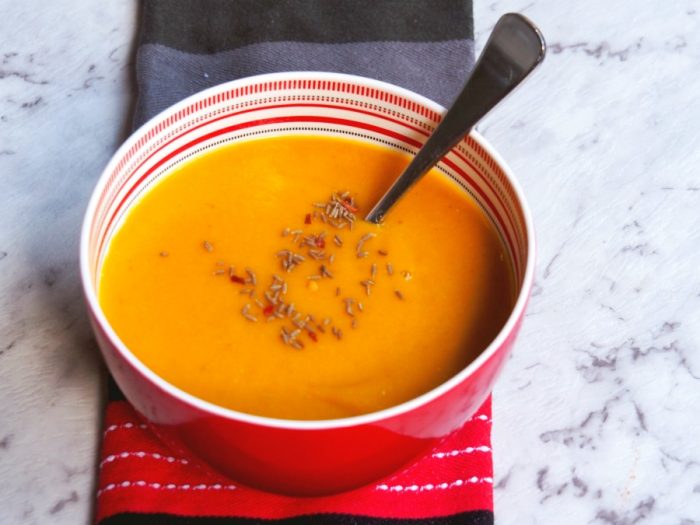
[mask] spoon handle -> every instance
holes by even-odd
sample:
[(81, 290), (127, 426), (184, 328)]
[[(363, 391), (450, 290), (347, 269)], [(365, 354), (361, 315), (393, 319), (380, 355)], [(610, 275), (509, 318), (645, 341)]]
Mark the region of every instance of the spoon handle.
[(544, 58), (546, 45), (541, 32), (526, 17), (510, 12), (499, 19), (464, 87), (449, 110), (413, 160), (366, 217), (367, 222), (380, 223), (388, 211), (410, 187), (428, 171), (455, 145), (468, 133), (475, 124), (518, 85)]

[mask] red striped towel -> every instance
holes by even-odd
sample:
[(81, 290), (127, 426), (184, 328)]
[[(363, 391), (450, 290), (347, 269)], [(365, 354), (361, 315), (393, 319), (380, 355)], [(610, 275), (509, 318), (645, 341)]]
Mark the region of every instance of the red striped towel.
[(201, 466), (189, 458), (173, 453), (152, 433), (147, 424), (126, 401), (112, 401), (107, 408), (98, 483), (96, 521), (101, 525), (239, 525), (263, 524), (412, 525), (493, 524), (492, 460), (490, 440), (491, 408), (490, 398), (463, 427), (445, 440), (430, 453), (402, 471), (370, 485), (346, 493), (316, 498), (294, 498), (259, 491), (241, 485)]

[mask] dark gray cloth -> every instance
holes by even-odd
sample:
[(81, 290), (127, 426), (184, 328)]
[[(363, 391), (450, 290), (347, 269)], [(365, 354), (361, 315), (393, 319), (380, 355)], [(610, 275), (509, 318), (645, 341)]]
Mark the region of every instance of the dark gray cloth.
[(350, 73), (386, 81), (415, 91), (447, 106), (457, 94), (473, 64), (473, 26), (471, 0), (144, 0), (141, 31), (136, 60), (138, 98), (134, 120), (136, 126), (176, 102), (198, 91), (229, 80), (258, 74), (283, 71), (322, 71)]

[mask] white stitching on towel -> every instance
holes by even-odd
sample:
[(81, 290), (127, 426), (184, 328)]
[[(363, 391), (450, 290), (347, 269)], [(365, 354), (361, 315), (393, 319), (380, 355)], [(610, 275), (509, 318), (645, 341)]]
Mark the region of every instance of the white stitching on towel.
[(147, 429), (148, 425), (141, 423), (141, 424), (129, 422), (121, 424), (115, 424), (111, 425), (105, 429), (104, 434), (105, 435), (116, 430), (121, 429), (133, 429), (131, 428)]
[(435, 484), (411, 485), (393, 485), (381, 484), (376, 486), (375, 489), (379, 491), (390, 492), (418, 492), (438, 490), (446, 490), (466, 485), (483, 483), (492, 484), (494, 480), (490, 477), (480, 477), (475, 476), (465, 479), (460, 479), (450, 482), (444, 482)]
[(491, 447), (485, 446), (478, 446), (476, 447), (468, 447), (461, 449), (457, 449), (449, 451), (439, 452), (433, 453), (432, 456), (434, 458), (441, 459), (449, 457), (452, 457), (464, 454), (470, 454), (476, 452), (489, 452), (492, 450)]
[(131, 457), (145, 458), (146, 457), (166, 461), (170, 463), (180, 463), (186, 466), (189, 462), (186, 459), (154, 453), (139, 451), (134, 451), (132, 452), (123, 452), (115, 454), (112, 454), (104, 458), (100, 463), (99, 467), (101, 468), (104, 464), (113, 462), (120, 459), (125, 459)]
[(171, 483), (166, 483), (148, 482), (141, 480), (137, 481), (125, 481), (114, 483), (110, 483), (103, 488), (97, 491), (97, 498), (106, 492), (124, 488), (134, 487), (149, 488), (159, 490), (216, 490), (220, 491), (227, 490), (234, 490), (238, 487), (234, 485), (210, 484), (212, 485), (202, 484), (185, 484), (179, 485)]

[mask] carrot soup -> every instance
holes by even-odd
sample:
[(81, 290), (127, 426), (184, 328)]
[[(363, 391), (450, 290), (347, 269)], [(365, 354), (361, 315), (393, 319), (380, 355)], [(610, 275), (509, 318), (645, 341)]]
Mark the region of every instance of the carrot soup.
[(492, 341), (508, 317), (515, 300), (513, 276), (503, 242), (486, 214), (459, 184), (434, 168), (394, 207), (381, 226), (361, 220), (410, 161), (408, 154), (358, 141), (318, 136), (260, 138), (221, 147), (186, 162), (147, 190), (126, 217), (109, 244), (98, 286), (99, 300), (109, 322), (125, 345), (156, 374), (184, 391), (215, 404), (251, 414), (287, 419), (316, 420), (354, 416), (394, 406), (431, 390), (464, 368)]

